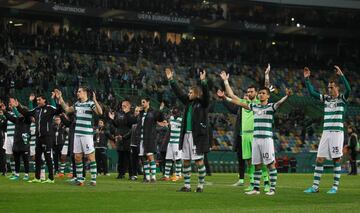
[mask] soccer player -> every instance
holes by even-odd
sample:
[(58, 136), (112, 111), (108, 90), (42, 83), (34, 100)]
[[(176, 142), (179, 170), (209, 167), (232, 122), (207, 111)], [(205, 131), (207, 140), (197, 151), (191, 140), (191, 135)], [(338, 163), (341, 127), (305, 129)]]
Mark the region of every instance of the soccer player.
[(30, 135), (29, 144), (30, 148), (29, 153), (29, 164), (30, 170), (35, 171), (35, 155), (36, 137), (36, 126), (34, 117), (30, 117), (31, 124), (30, 125)]
[(205, 183), (206, 169), (204, 163), (204, 153), (209, 152), (210, 149), (209, 138), (208, 109), (210, 100), (210, 96), (206, 79), (206, 71), (204, 70), (200, 72), (201, 86), (194, 86), (189, 89), (188, 94), (185, 94), (179, 87), (174, 79), (173, 71), (169, 68), (165, 69), (166, 76), (170, 83), (172, 89), (176, 95), (185, 106), (184, 114), (184, 118), (182, 121), (182, 128), (180, 134), (180, 140), (179, 149), (182, 150), (184, 182), (184, 186), (177, 191), (184, 192), (191, 192), (190, 178), (191, 176), (191, 161), (194, 160), (199, 172), (198, 181), (198, 185), (195, 191), (200, 193), (203, 192), (204, 184)]
[[(35, 153), (36, 135), (36, 128), (35, 119), (34, 117), (30, 117), (31, 124), (30, 125), (30, 135), (29, 144), (30, 148), (29, 155), (29, 164), (30, 170), (36, 171), (35, 170)], [(33, 106), (33, 102), (35, 98), (35, 96), (34, 94), (30, 94), (29, 99), (28, 107), (30, 110), (34, 108)]]
[(171, 180), (175, 182), (181, 178), (181, 171), (182, 167), (181, 156), (181, 152), (179, 149), (179, 143), (181, 130), (182, 120), (180, 109), (177, 107), (173, 107), (170, 118), (170, 137), (169, 142), (167, 146), (166, 155), (165, 160), (166, 158), (165, 167), (165, 172), (163, 180), (165, 181), (169, 181), (170, 180), (170, 173), (173, 163), (175, 164), (175, 176), (172, 177)]
[(154, 155), (157, 151), (156, 137), (156, 126), (157, 122), (163, 122), (164, 118), (162, 113), (151, 108), (150, 105), (150, 99), (146, 97), (141, 99), (142, 109), (139, 116), (138, 125), (138, 130), (139, 128), (138, 134), (140, 139), (139, 150), (139, 156), (143, 156), (143, 164), (145, 176), (144, 182), (156, 182), (156, 165)]
[[(5, 116), (1, 110), (0, 113), (0, 170), (2, 174), (2, 176), (5, 176), (6, 174), (6, 158), (5, 149), (3, 149), (4, 142), (5, 138), (6, 127), (7, 121)], [(0, 102), (1, 103), (2, 103), (1, 99)]]
[[(64, 139), (64, 145), (62, 146), (61, 153), (60, 161), (59, 172), (58, 177), (64, 177), (65, 175), (65, 170), (67, 159), (69, 147), (69, 128), (65, 126)], [(68, 173), (69, 177), (72, 177), (72, 173), (70, 172)], [(69, 169), (70, 168), (73, 166), (69, 165)], [(71, 164), (70, 162), (67, 163)]]
[[(242, 108), (241, 111), (241, 120), (238, 126), (241, 126), (241, 131), (236, 134), (240, 134), (241, 140), (241, 145), (242, 157), (247, 163), (247, 171), (250, 178), (250, 183), (249, 187), (244, 190), (247, 191), (252, 191), (254, 188), (254, 178), (255, 166), (251, 163), (252, 153), (252, 146), (254, 130), (254, 113), (250, 110)], [(220, 76), (224, 82), (226, 92), (232, 99), (236, 99), (244, 103), (248, 104), (252, 103), (256, 104), (260, 104), (260, 101), (257, 96), (256, 86), (250, 85), (247, 89), (246, 98), (242, 99), (234, 94), (228, 82), (229, 75), (223, 70), (220, 75)], [(267, 192), (270, 190), (269, 180), (269, 176), (267, 170), (266, 165), (263, 165), (262, 170), (262, 174), (264, 181), (264, 191)], [(268, 88), (270, 87), (269, 76), (270, 69), (270, 65), (268, 65), (265, 71), (265, 87)], [(238, 182), (233, 185), (236, 186), (244, 184), (244, 179), (240, 178)], [(219, 98), (225, 96), (220, 90), (218, 93)]]
[(78, 101), (73, 106), (69, 107), (63, 99), (61, 91), (56, 89), (55, 91), (56, 97), (66, 113), (70, 113), (75, 112), (76, 120), (74, 138), (74, 149), (73, 151), (75, 155), (76, 169), (77, 179), (76, 184), (80, 186), (84, 185), (85, 180), (83, 176), (83, 157), (84, 153), (90, 162), (90, 167), (91, 179), (90, 186), (96, 186), (97, 166), (95, 156), (95, 151), (93, 137), (93, 116), (94, 112), (98, 115), (102, 115), (103, 112), (101, 107), (97, 101), (95, 92), (92, 93), (92, 102), (88, 97), (89, 90), (85, 87), (79, 87), (77, 93), (77, 97)]
[[(15, 176), (15, 164), (13, 156), (13, 145), (15, 129), (15, 124), (8, 119), (7, 120), (7, 125), (5, 138), (4, 142), (3, 149), (5, 149), (6, 156), (6, 160), (7, 164), (10, 164), (10, 169), (11, 167), (12, 175), (8, 177), (10, 178), (14, 178)], [(10, 103), (14, 102), (16, 100), (12, 97), (10, 97), (9, 100), (9, 109), (12, 111), (9, 111), (10, 115), (13, 115), (18, 116), (18, 112), (16, 108), (14, 110), (11, 106), (10, 108)]]
[(30, 138), (29, 131), (29, 127), (30, 121), (28, 120), (24, 117), (20, 115), (18, 116), (12, 115), (7, 112), (4, 104), (1, 104), (0, 108), (1, 109), (8, 120), (15, 124), (14, 139), (13, 148), (13, 152), (15, 164), (15, 175), (9, 179), (12, 180), (19, 180), (20, 164), (20, 158), (24, 159), (23, 160), (25, 173), (24, 174), (23, 180), (28, 181), (29, 179), (29, 136)]
[[(62, 122), (65, 126), (66, 128), (65, 140), (64, 145), (61, 151), (61, 156), (60, 173), (59, 177), (64, 177), (65, 175), (65, 169), (66, 165), (68, 167), (70, 171), (67, 175), (68, 178), (73, 178), (68, 181), (72, 182), (76, 181), (76, 165), (74, 157), (73, 149), (74, 145), (73, 144), (74, 140), (75, 122), (74, 113), (73, 113), (69, 116), (65, 114), (67, 113), (62, 113), (61, 116)], [(72, 102), (67, 102), (68, 106), (72, 105)]]
[[(228, 101), (238, 105), (244, 108), (244, 109), (253, 111), (254, 115), (254, 128), (251, 160), (253, 165), (255, 165), (254, 182), (254, 189), (245, 193), (251, 195), (256, 195), (261, 193), (259, 189), (260, 185), (261, 171), (262, 165), (266, 165), (268, 167), (270, 176), (270, 190), (265, 195), (275, 195), (275, 190), (277, 178), (277, 171), (275, 165), (275, 152), (273, 138), (273, 130), (274, 114), (281, 104), (284, 103), (291, 94), (290, 90), (286, 88), (286, 95), (276, 103), (269, 103), (268, 101), (270, 97), (270, 91), (268, 87), (264, 87), (259, 90), (258, 95), (260, 103), (245, 103), (237, 98), (233, 98), (222, 96)], [(228, 80), (230, 75), (223, 74), (221, 75), (227, 75), (222, 77), (226, 86), (230, 87)]]
[(54, 169), (56, 174), (62, 176), (59, 169), (62, 165), (61, 164), (61, 152), (65, 142), (65, 133), (66, 135), (65, 127), (61, 120), (61, 117), (58, 115), (54, 117), (54, 123), (52, 127), (50, 128), (53, 128), (53, 136), (52, 134), (54, 145), (53, 147), (54, 153), (53, 157), (54, 161)]
[(331, 80), (328, 84), (328, 95), (324, 94), (321, 94), (314, 89), (309, 79), (311, 72), (306, 66), (304, 69), (304, 76), (307, 89), (311, 96), (321, 101), (324, 105), (324, 118), (323, 131), (318, 148), (318, 150), (314, 175), (313, 185), (304, 191), (306, 193), (315, 193), (319, 192), (319, 187), (321, 176), (324, 170), (323, 163), (325, 159), (332, 159), (334, 164), (334, 180), (332, 188), (326, 193), (333, 194), (337, 193), (340, 179), (341, 167), (340, 162), (343, 152), (342, 153), (344, 138), (344, 114), (347, 103), (347, 99), (349, 98), (351, 89), (349, 84), (341, 70), (338, 66), (335, 66), (335, 72), (340, 78), (345, 87), (345, 94), (340, 94), (339, 90), (340, 90), (339, 86), (335, 81)]

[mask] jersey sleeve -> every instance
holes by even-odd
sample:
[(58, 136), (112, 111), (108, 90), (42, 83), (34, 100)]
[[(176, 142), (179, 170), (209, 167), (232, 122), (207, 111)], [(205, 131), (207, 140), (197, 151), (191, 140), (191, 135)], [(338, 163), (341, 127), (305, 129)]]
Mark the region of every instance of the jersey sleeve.
[(273, 110), (274, 111), (275, 111), (279, 108), (280, 104), (272, 103), (271, 102), (271, 107)]
[(341, 94), (340, 97), (343, 102), (347, 103), (347, 99), (345, 95), (343, 94)]
[(317, 91), (315, 89), (308, 78), (307, 80), (306, 78), (305, 83), (306, 87), (310, 95), (314, 98), (319, 100), (320, 99), (323, 103), (322, 96), (324, 96)]
[(94, 102), (92, 101), (91, 100), (90, 106), (93, 111), (96, 109), (96, 106)]
[(253, 103), (249, 103), (248, 106), (250, 109), (248, 110), (254, 111), (255, 110), (254, 107), (255, 105)]

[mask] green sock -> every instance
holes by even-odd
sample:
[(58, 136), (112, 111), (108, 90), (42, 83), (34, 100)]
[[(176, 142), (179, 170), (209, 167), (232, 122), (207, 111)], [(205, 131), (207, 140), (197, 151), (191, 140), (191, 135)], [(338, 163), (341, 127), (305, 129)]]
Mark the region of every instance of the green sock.
[(254, 177), (255, 167), (256, 166), (252, 165), (249, 167), (248, 174), (250, 179), (250, 183), (253, 184), (254, 182)]
[(269, 184), (269, 175), (268, 170), (265, 164), (264, 166), (263, 164), (262, 169), (262, 176), (265, 184)]

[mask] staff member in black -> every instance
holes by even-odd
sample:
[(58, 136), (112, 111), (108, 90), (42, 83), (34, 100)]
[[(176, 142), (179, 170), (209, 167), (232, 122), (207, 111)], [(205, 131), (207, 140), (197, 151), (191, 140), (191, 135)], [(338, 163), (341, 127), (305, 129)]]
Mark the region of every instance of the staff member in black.
[(127, 170), (129, 173), (129, 179), (131, 179), (130, 168), (131, 170), (131, 146), (130, 148), (131, 140), (131, 131), (132, 125), (137, 122), (136, 118), (132, 115), (131, 110), (131, 104), (129, 100), (125, 100), (121, 102), (121, 111), (116, 113), (112, 112), (109, 112), (109, 117), (115, 129), (115, 139), (118, 155), (118, 179), (123, 179)]
[(136, 106), (135, 110), (134, 111), (134, 118), (136, 122), (136, 123), (132, 125), (130, 132), (130, 139), (131, 159), (129, 173), (130, 178), (132, 181), (136, 181), (138, 177), (137, 176), (139, 172), (139, 161), (139, 146), (140, 140), (138, 132), (138, 126), (137, 128), (138, 123), (137, 123), (139, 118), (140, 112), (142, 108), (140, 106)]
[(351, 169), (351, 173), (350, 171), (349, 175), (357, 175), (357, 165), (356, 161), (357, 159), (357, 155), (358, 149), (357, 151), (358, 141), (358, 137), (356, 133), (356, 129), (351, 125), (347, 127), (348, 133), (348, 142), (347, 146), (349, 150), (350, 154), (350, 160), (349, 158)]
[[(52, 149), (52, 128), (53, 117), (61, 113), (61, 107), (56, 107), (47, 104), (47, 100), (44, 95), (36, 96), (37, 107), (31, 110), (25, 109), (22, 105), (17, 102), (11, 104), (19, 109), (17, 110), (26, 117), (31, 116), (35, 117), (36, 131), (35, 165), (36, 169), (35, 178), (29, 182), (36, 183), (41, 182), (40, 177), (41, 165), (42, 161), (41, 157), (44, 152), (46, 164), (48, 168), (49, 175), (47, 180), (43, 181), (45, 183), (54, 183), (54, 177), (52, 159), (51, 155)], [(53, 93), (52, 97), (55, 95)]]
[(197, 166), (199, 174), (198, 186), (197, 187), (196, 192), (203, 192), (203, 187), (205, 182), (206, 170), (204, 163), (204, 153), (209, 152), (210, 149), (209, 138), (208, 109), (210, 100), (210, 96), (206, 79), (206, 72), (204, 69), (200, 74), (201, 86), (194, 86), (189, 89), (188, 94), (184, 93), (178, 86), (173, 77), (173, 71), (169, 68), (165, 69), (166, 76), (170, 83), (172, 89), (176, 95), (185, 106), (184, 115), (182, 122), (182, 128), (180, 136), (180, 149), (182, 150), (183, 168), (184, 179), (185, 183), (183, 187), (178, 191), (186, 192), (190, 192), (191, 190), (190, 182), (191, 160), (194, 160)]
[(2, 103), (0, 108), (3, 113), (4, 113), (5, 117), (13, 123), (15, 124), (15, 128), (13, 148), (13, 152), (15, 164), (15, 176), (11, 177), (10, 180), (19, 180), (20, 164), (20, 158), (24, 159), (23, 160), (25, 173), (23, 179), (24, 180), (29, 180), (29, 155), (30, 147), (29, 143), (30, 135), (30, 124), (31, 122), (29, 117), (27, 118), (20, 116), (18, 117), (10, 115), (6, 110), (6, 106)]
[(95, 155), (96, 160), (97, 164), (97, 170), (98, 174), (102, 173), (105, 175), (109, 175), (108, 171), (107, 154), (107, 149), (108, 139), (112, 139), (110, 133), (107, 129), (103, 120), (100, 119), (98, 122), (98, 125), (95, 131), (94, 137)]
[(61, 158), (61, 152), (64, 145), (65, 141), (66, 132), (65, 127), (62, 123), (61, 118), (60, 116), (55, 116), (54, 121), (54, 123), (52, 127), (53, 129), (53, 136), (52, 134), (53, 139), (53, 143), (54, 157), (53, 155), (54, 161), (54, 165), (55, 173), (59, 174), (59, 162)]
[[(5, 134), (7, 126), (7, 121), (5, 116), (2, 110), (0, 110), (0, 170), (3, 176), (7, 175), (6, 174), (6, 156), (5, 149), (3, 149), (4, 142), (5, 138)], [(2, 104), (2, 102), (0, 99), (0, 103)]]

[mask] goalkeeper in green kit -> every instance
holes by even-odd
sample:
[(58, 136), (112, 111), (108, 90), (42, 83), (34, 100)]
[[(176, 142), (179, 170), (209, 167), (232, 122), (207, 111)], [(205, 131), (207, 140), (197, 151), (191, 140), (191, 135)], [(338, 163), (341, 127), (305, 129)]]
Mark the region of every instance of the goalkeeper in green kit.
[[(247, 173), (250, 179), (250, 185), (244, 191), (252, 191), (254, 188), (254, 177), (255, 167), (251, 164), (252, 150), (252, 146), (254, 126), (254, 116), (253, 111), (247, 110), (243, 108), (241, 112), (241, 130), (239, 133), (241, 137), (242, 159), (246, 161), (247, 165)], [(247, 89), (246, 98), (242, 99), (235, 95), (229, 85), (228, 80), (228, 74), (223, 70), (220, 75), (225, 84), (225, 88), (226, 92), (230, 98), (237, 99), (244, 103), (251, 104), (249, 103), (259, 104), (260, 102), (257, 96), (257, 92), (256, 87), (251, 85)], [(266, 192), (270, 191), (269, 176), (267, 168), (263, 164), (262, 171), (262, 175), (264, 182), (264, 191)], [(269, 64), (265, 72), (265, 87), (270, 88), (269, 74), (270, 70), (270, 66)], [(239, 179), (239, 181), (233, 185), (236, 186), (242, 186), (244, 183), (244, 179)], [(221, 98), (225, 97), (223, 92), (218, 92), (218, 96)]]

